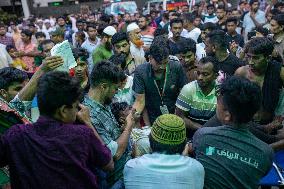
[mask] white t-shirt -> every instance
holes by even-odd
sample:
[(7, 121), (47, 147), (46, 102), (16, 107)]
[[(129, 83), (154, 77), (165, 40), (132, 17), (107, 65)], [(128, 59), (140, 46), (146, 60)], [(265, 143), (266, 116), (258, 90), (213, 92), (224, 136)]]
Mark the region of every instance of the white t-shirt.
[(138, 158), (132, 159), (127, 162), (124, 169), (124, 181), (126, 189), (202, 189), (204, 184), (204, 174), (205, 174), (203, 166), (196, 160), (192, 158), (180, 155), (168, 155), (162, 154), (155, 153), (151, 154), (146, 154)]
[(194, 28), (194, 29), (190, 31), (190, 32), (186, 30), (186, 33), (184, 33), (184, 36), (181, 37), (189, 38), (193, 39), (197, 44), (197, 41), (201, 33), (201, 30), (198, 28)]
[(0, 69), (7, 67), (9, 67), (10, 63), (11, 65), (13, 61), (11, 57), (8, 53), (6, 49), (6, 46), (2, 44), (0, 44)]
[[(252, 31), (252, 29), (256, 27), (253, 21), (250, 16), (250, 12), (249, 12), (244, 16), (243, 25), (244, 31), (245, 37), (244, 35), (245, 41), (247, 40), (247, 36), (248, 32)], [(256, 13), (255, 18), (258, 23), (263, 24), (266, 22), (265, 13), (263, 11), (259, 10)]]
[(202, 58), (206, 56), (205, 45), (204, 43), (200, 43), (196, 44), (196, 60), (198, 61)]

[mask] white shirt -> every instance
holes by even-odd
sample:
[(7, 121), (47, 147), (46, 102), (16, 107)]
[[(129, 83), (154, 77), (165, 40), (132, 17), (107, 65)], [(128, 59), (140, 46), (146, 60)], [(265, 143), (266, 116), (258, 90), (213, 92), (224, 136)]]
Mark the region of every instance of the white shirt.
[(198, 28), (194, 28), (194, 29), (190, 31), (186, 30), (186, 31), (182, 36), (182, 37), (189, 38), (193, 39), (197, 44), (197, 41), (201, 33), (201, 30)]
[[(78, 30), (72, 34), (72, 43), (73, 47), (76, 47), (76, 41), (75, 36), (78, 31)], [(83, 31), (85, 35), (85, 40), (86, 38), (87, 40), (88, 36), (87, 32)]]
[(155, 153), (151, 154), (146, 154), (138, 158), (132, 159), (127, 162), (124, 169), (124, 183), (126, 189), (202, 189), (204, 184), (204, 174), (205, 174), (203, 166), (196, 160), (192, 158), (180, 155), (168, 155), (162, 154)]
[(196, 60), (198, 61), (202, 58), (206, 56), (205, 45), (204, 43), (200, 43), (196, 44)]
[[(243, 25), (244, 31), (245, 37), (244, 35), (245, 41), (247, 40), (247, 36), (248, 32), (252, 31), (252, 29), (256, 27), (253, 21), (250, 16), (250, 12), (249, 12), (244, 16)], [(266, 20), (265, 15), (265, 13), (263, 11), (259, 10), (256, 13), (255, 18), (258, 23), (263, 24), (264, 24)]]
[(8, 53), (6, 49), (6, 46), (2, 44), (0, 44), (0, 69), (7, 67), (9, 67), (10, 63), (11, 65), (13, 61), (11, 57)]
[(89, 39), (88, 37), (83, 44), (80, 46), (85, 49), (86, 49), (89, 54), (88, 63), (88, 69), (90, 74), (92, 70), (94, 64), (93, 63), (92, 54), (96, 48), (97, 48), (100, 43), (100, 39), (98, 38), (97, 37), (96, 43), (92, 43)]
[(141, 48), (137, 48), (136, 45), (134, 45), (131, 41), (130, 43), (130, 52), (131, 54), (134, 59), (135, 64), (136, 68), (139, 64), (141, 64), (145, 63), (145, 53), (142, 47)]

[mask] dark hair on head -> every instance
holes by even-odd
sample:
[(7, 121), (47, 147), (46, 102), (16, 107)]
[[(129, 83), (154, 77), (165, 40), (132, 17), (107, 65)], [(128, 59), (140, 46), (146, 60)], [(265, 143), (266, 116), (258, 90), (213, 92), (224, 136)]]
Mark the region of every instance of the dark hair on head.
[(264, 26), (258, 26), (255, 28), (255, 32), (256, 31), (260, 33), (265, 37), (267, 37), (269, 33), (270, 33), (268, 29), (263, 27)]
[(51, 39), (47, 39), (45, 40), (41, 43), (41, 47), (42, 46), (52, 43), (55, 44)]
[(123, 53), (119, 54), (115, 54), (110, 57), (109, 60), (111, 62), (118, 66), (120, 66), (122, 70), (124, 70), (126, 66), (126, 60), (127, 56)]
[(104, 82), (108, 82), (114, 84), (116, 84), (120, 82), (121, 80), (121, 75), (124, 74), (115, 64), (109, 61), (104, 60), (96, 64), (93, 69), (91, 73), (90, 81), (91, 83), (91, 87), (95, 87)]
[(0, 70), (0, 89), (4, 89), (7, 90), (9, 86), (11, 86), (13, 82), (19, 82), (21, 83), (28, 79), (28, 77), (27, 73), (18, 69), (11, 67), (6, 67), (1, 69)]
[(272, 17), (272, 19), (276, 21), (278, 25), (282, 26), (283, 28), (284, 26), (284, 14), (278, 14)]
[(219, 9), (221, 9), (225, 11), (227, 11), (225, 6), (224, 5), (220, 5), (216, 8)]
[(31, 27), (36, 27), (34, 23), (29, 23), (28, 26)]
[(253, 4), (253, 3), (258, 2), (259, 4), (259, 0), (250, 0), (249, 3), (250, 6), (254, 5)]
[(270, 56), (272, 53), (274, 48), (274, 44), (273, 44), (272, 40), (269, 39), (265, 37), (255, 37), (248, 42), (246, 46), (248, 52), (250, 52), (256, 54), (262, 54), (266, 57)]
[(30, 40), (32, 36), (32, 32), (30, 30), (26, 29), (25, 29), (21, 31), (21, 34), (23, 34), (30, 38)]
[(83, 31), (79, 31), (74, 34), (76, 35), (81, 39), (84, 41), (85, 41), (86, 36), (84, 32)]
[(2, 28), (2, 27), (6, 28), (6, 25), (4, 23), (0, 23), (0, 28)]
[(97, 27), (97, 32), (101, 37), (104, 33), (103, 31), (108, 25), (103, 24), (99, 24), (98, 29)]
[(214, 73), (218, 73), (219, 69), (218, 68), (217, 61), (214, 57), (210, 56), (206, 56), (206, 57), (201, 58), (198, 63), (200, 64), (204, 64), (211, 63), (213, 64), (213, 69)]
[(190, 51), (191, 52), (195, 54), (196, 52), (196, 43), (193, 39), (189, 38), (183, 38), (177, 42), (177, 46), (178, 50), (177, 49), (177, 54), (184, 54)]
[[(274, 8), (275, 9), (272, 9), (268, 12), (270, 13), (274, 16), (278, 14), (280, 14), (279, 10)], [(267, 16), (267, 15), (266, 14), (266, 16)]]
[(222, 102), (225, 107), (230, 113), (232, 117), (234, 123), (238, 124), (242, 124), (247, 123), (252, 119), (255, 113), (259, 110), (261, 103), (261, 90), (259, 86), (245, 78), (236, 76), (233, 76), (228, 79), (224, 81), (224, 82), (221, 86), (219, 91), (222, 98)]
[(177, 154), (182, 154), (183, 151), (186, 143), (186, 139), (183, 143), (176, 145), (172, 145), (162, 144), (153, 139), (152, 135), (150, 133), (149, 138), (150, 146), (152, 150), (152, 152), (163, 153), (170, 155)]
[(109, 24), (111, 19), (110, 16), (109, 16), (105, 14), (103, 14), (102, 16), (101, 14), (100, 20), (108, 24)]
[(225, 37), (225, 32), (221, 30), (214, 30), (210, 32), (205, 36), (208, 38), (209, 38), (209, 42), (212, 44), (213, 44), (218, 47), (223, 50), (227, 49), (228, 45), (226, 40)]
[(85, 23), (86, 21), (82, 19), (78, 19), (76, 22), (76, 24), (79, 23)]
[[(177, 17), (178, 19), (181, 15), (181, 14), (177, 12), (175, 12), (171, 15)], [(172, 12), (171, 10), (170, 12)]]
[(87, 30), (88, 32), (89, 28), (92, 28), (97, 29), (97, 24), (93, 23), (88, 23), (87, 26)]
[(47, 38), (46, 37), (45, 33), (41, 32), (36, 32), (35, 35), (36, 38), (41, 37)]
[(125, 40), (128, 42), (128, 38), (126, 33), (124, 32), (119, 32), (115, 33), (112, 37), (111, 43), (113, 44), (113, 45)]
[(204, 31), (207, 29), (210, 31), (216, 30), (217, 29), (217, 25), (213, 23), (209, 22), (205, 23), (201, 26), (201, 28), (200, 29)]
[(78, 80), (74, 77), (71, 77), (68, 73), (64, 72), (54, 71), (46, 74), (41, 77), (38, 84), (37, 91), (37, 97), (40, 114), (49, 116), (53, 116), (56, 110), (64, 105), (65, 105), (71, 108), (73, 103), (74, 103), (82, 97), (82, 90)]
[(159, 28), (159, 27), (155, 30), (154, 34), (154, 38), (158, 36), (164, 35), (168, 35), (169, 31), (170, 30), (163, 28)]
[(56, 19), (57, 22), (61, 17), (64, 21), (66, 21), (66, 17), (64, 16), (58, 16)]
[(6, 48), (6, 49), (8, 53), (11, 49), (15, 49), (17, 48), (13, 45), (7, 45)]
[(279, 7), (284, 6), (284, 2), (279, 1), (274, 5), (274, 9), (278, 9)]
[(180, 18), (176, 18), (170, 21), (170, 26), (171, 28), (173, 24), (179, 23), (183, 24), (183, 22)]
[(196, 17), (194, 14), (190, 13), (184, 13), (186, 14), (182, 14), (184, 15), (182, 16), (185, 22), (186, 21), (192, 23), (193, 23)]
[(226, 24), (227, 24), (231, 22), (232, 22), (237, 25), (238, 23), (238, 19), (235, 17), (229, 17), (228, 19), (227, 17)]
[(151, 46), (150, 45), (149, 54), (150, 55), (156, 60), (158, 64), (161, 64), (161, 61), (168, 58), (170, 53), (169, 50), (169, 44), (167, 39), (161, 36), (159, 36), (155, 38), (154, 39)]
[(213, 4), (211, 4), (211, 3), (207, 5), (207, 10), (209, 7), (213, 7), (213, 10), (215, 8)]
[(87, 50), (83, 48), (75, 48), (71, 50), (73, 51), (72, 52), (74, 57), (76, 61), (80, 58), (84, 61), (88, 61), (87, 60), (89, 56), (89, 54)]
[(162, 16), (164, 16), (162, 17), (168, 20), (169, 18), (169, 13), (168, 12), (164, 12)]
[(128, 102), (115, 102), (110, 105), (112, 114), (113, 114), (116, 120), (119, 124), (119, 125), (123, 124), (119, 121), (120, 119), (119, 120), (120, 116), (120, 112), (125, 110), (130, 106), (126, 103)]
[(148, 23), (149, 19), (146, 15), (140, 15), (139, 18), (145, 18), (145, 19)]

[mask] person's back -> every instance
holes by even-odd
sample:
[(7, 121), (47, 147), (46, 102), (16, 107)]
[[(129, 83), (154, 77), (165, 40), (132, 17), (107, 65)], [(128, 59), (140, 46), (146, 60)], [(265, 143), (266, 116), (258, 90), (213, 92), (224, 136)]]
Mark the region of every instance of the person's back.
[(194, 145), (198, 146), (195, 152), (197, 160), (201, 162), (205, 169), (206, 175), (204, 184), (206, 189), (211, 188), (220, 188), (218, 189), (227, 188), (235, 189), (240, 188), (256, 188), (260, 179), (267, 173), (271, 166), (273, 152), (271, 148), (265, 143), (258, 139), (250, 132), (248, 128), (243, 128), (237, 129), (230, 126), (220, 126), (222, 127), (206, 128), (202, 128), (197, 131), (194, 137)]
[(156, 188), (171, 189), (202, 189), (204, 180), (204, 167), (196, 160), (187, 156), (188, 154), (188, 150), (186, 145), (186, 130), (184, 121), (178, 116), (171, 114), (165, 114), (158, 117), (153, 124), (149, 138), (150, 145), (153, 153), (151, 154), (146, 154), (140, 157), (128, 161), (124, 169), (124, 181), (126, 189), (142, 189), (147, 188), (152, 189)]

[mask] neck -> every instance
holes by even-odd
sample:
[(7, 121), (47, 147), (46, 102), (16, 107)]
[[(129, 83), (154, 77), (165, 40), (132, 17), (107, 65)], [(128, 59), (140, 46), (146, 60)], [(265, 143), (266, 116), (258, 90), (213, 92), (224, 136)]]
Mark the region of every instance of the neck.
[(211, 83), (213, 84), (207, 86), (201, 87), (199, 88), (201, 89), (203, 94), (206, 96), (214, 89), (215, 85), (216, 84)]
[(216, 55), (217, 60), (221, 62), (225, 60), (228, 56), (229, 55), (227, 51), (226, 50), (224, 51), (216, 51), (215, 57)]
[(99, 103), (103, 105), (104, 105), (104, 100), (103, 95), (102, 95), (100, 90), (96, 88), (93, 89), (91, 88), (88, 93), (88, 96), (93, 100), (94, 100)]
[(228, 32), (229, 35), (234, 36), (238, 33), (235, 31), (232, 32)]
[(89, 38), (89, 41), (93, 43), (96, 43), (97, 39), (98, 38), (93, 39)]
[(176, 37), (174, 37), (171, 39), (175, 42), (177, 42), (180, 38), (180, 36)]
[(191, 25), (188, 25), (186, 29), (189, 31), (193, 31), (191, 30), (195, 29), (195, 26), (190, 24)]

